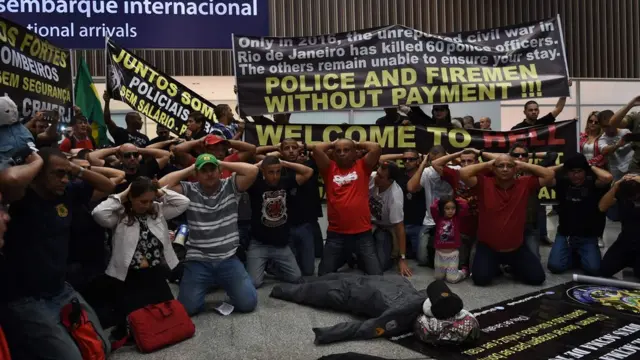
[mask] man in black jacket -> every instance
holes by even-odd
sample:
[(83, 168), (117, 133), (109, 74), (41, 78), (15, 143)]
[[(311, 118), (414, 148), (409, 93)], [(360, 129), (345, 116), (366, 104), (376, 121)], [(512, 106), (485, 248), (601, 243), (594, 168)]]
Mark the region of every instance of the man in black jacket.
[(271, 293), (272, 297), (301, 304), (350, 313), (369, 318), (363, 321), (356, 320), (322, 328), (312, 328), (316, 336), (315, 341), (320, 344), (330, 343), (340, 341), (369, 339), (382, 336), (389, 337), (405, 334), (411, 331), (417, 317), (423, 313), (423, 304), (427, 297), (426, 292), (416, 290), (410, 282), (405, 277), (394, 275), (366, 275), (333, 273), (311, 280), (303, 284), (284, 284), (275, 286)]

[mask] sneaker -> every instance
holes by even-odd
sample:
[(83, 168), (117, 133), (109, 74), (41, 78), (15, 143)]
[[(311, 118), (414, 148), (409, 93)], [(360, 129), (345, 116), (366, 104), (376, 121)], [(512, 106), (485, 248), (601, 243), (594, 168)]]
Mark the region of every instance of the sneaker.
[(467, 266), (463, 266), (460, 270), (460, 271), (464, 276), (464, 278), (468, 278), (470, 276), (470, 272), (468, 267)]
[(598, 237), (598, 245), (600, 248), (604, 248), (605, 246), (604, 242), (602, 237)]

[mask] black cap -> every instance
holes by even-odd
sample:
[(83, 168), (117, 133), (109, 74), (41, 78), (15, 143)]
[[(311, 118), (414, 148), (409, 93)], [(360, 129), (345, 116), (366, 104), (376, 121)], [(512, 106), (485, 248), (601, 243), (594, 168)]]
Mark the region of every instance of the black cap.
[(431, 312), (436, 319), (442, 320), (451, 318), (460, 312), (463, 308), (463, 303), (460, 297), (451, 291), (451, 290), (443, 280), (434, 280), (427, 288), (427, 294), (431, 303)]

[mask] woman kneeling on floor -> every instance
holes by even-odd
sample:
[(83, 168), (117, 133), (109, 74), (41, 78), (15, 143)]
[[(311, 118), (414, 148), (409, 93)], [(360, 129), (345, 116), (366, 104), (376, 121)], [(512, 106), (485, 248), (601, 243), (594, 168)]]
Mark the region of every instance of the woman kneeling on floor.
[(146, 177), (139, 177), (122, 193), (111, 196), (96, 207), (92, 214), (97, 223), (104, 227), (114, 230), (112, 239), (113, 251), (106, 273), (113, 278), (117, 302), (116, 306), (117, 316), (122, 321), (118, 326), (125, 326), (117, 329), (117, 337), (126, 335), (126, 317), (129, 313), (146, 306), (175, 299), (166, 280), (169, 274), (168, 270), (173, 268), (179, 263), (169, 238), (166, 220), (176, 217), (187, 209), (190, 200), (184, 196), (167, 189), (158, 189), (157, 183)]

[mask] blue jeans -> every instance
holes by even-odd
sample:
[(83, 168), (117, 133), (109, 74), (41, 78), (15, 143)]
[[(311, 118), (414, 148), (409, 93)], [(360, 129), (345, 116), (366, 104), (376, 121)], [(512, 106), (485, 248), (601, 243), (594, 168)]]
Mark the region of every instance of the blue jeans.
[(313, 276), (315, 272), (315, 252), (314, 223), (304, 223), (290, 228), (290, 245), (296, 259), (298, 265), (301, 271), (303, 276)]
[(336, 272), (340, 267), (344, 265), (353, 252), (357, 255), (359, 262), (362, 266), (365, 273), (371, 275), (383, 275), (377, 254), (374, 239), (370, 231), (356, 234), (344, 234), (328, 231), (323, 253), (322, 259), (319, 265), (318, 276), (324, 275), (328, 273)]
[(539, 234), (540, 238), (546, 237), (548, 236), (546, 206), (541, 204), (538, 208), (538, 226)]
[(301, 279), (302, 275), (295, 258), (294, 254), (289, 246), (278, 247), (271, 245), (263, 244), (252, 238), (247, 255), (247, 270), (255, 288), (259, 288), (263, 283), (266, 266), (269, 261), (273, 264), (274, 275), (282, 281), (293, 283), (298, 283)]
[(532, 253), (540, 260), (540, 254), (539, 249), (540, 245), (539, 240), (540, 242), (540, 230), (534, 226), (526, 223), (524, 234), (524, 242), (527, 247), (530, 251)]
[(87, 314), (102, 342), (107, 356), (110, 351), (110, 343), (107, 336), (101, 326), (97, 316), (93, 310), (80, 295), (68, 283), (58, 294), (49, 298), (36, 298), (32, 297), (22, 298), (0, 307), (0, 322), (10, 345), (12, 359), (51, 359), (82, 360), (81, 354), (74, 340), (60, 321), (60, 313), (62, 308), (71, 302), (76, 297)]
[(220, 286), (226, 292), (230, 299), (232, 305), (240, 312), (251, 312), (257, 307), (257, 292), (248, 274), (243, 265), (237, 257), (232, 257), (218, 262), (210, 261), (198, 261), (192, 260), (184, 262), (184, 273), (180, 285), (178, 300), (182, 303), (189, 315), (194, 315), (204, 310), (205, 301), (205, 297), (209, 289), (215, 286)]
[(376, 248), (376, 252), (382, 271), (389, 270), (393, 265), (393, 261), (392, 256), (394, 236), (391, 232), (392, 230), (381, 228), (376, 228), (373, 234), (374, 239)]
[(499, 272), (499, 265), (503, 264), (508, 265), (512, 268), (513, 273), (516, 278), (526, 284), (533, 285), (540, 285), (545, 281), (546, 276), (539, 259), (530, 251), (528, 247), (524, 244), (517, 249), (509, 252), (499, 252), (492, 249), (483, 243), (478, 242), (476, 246), (476, 251), (473, 259), (472, 270), (472, 279), (475, 285), (482, 286), (490, 284), (492, 280)]
[(405, 224), (405, 232), (408, 251), (407, 252), (407, 256), (413, 258), (417, 258), (417, 252), (419, 244), (420, 238), (420, 234), (424, 226), (423, 225), (409, 224)]
[(548, 269), (553, 273), (561, 273), (573, 267), (574, 261), (573, 257), (575, 253), (579, 257), (581, 269), (588, 275), (598, 275), (600, 269), (601, 255), (598, 245), (598, 241), (597, 237), (562, 236), (561, 234), (557, 234), (548, 259)]

